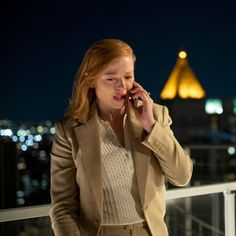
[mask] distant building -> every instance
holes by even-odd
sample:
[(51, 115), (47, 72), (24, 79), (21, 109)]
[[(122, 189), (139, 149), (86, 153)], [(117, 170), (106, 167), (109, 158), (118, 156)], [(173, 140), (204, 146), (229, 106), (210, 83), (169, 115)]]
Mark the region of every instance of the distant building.
[(176, 135), (181, 142), (185, 144), (198, 143), (236, 143), (236, 99), (230, 98), (207, 98), (205, 91), (194, 72), (192, 70), (187, 60), (187, 53), (183, 51), (179, 51), (177, 61), (160, 95), (160, 103), (167, 106), (169, 108), (170, 114), (174, 122), (172, 127), (174, 130)]
[(236, 99), (232, 98), (207, 98), (205, 90), (188, 64), (186, 52), (181, 51), (178, 55), (177, 61), (160, 95), (160, 103), (168, 107), (173, 123), (172, 128), (176, 136), (182, 145), (187, 148), (191, 153), (191, 157), (194, 163), (194, 171), (192, 179), (193, 184), (201, 183), (202, 184), (229, 181), (234, 181), (236, 178), (236, 158)]
[(185, 143), (189, 143), (192, 138), (199, 135), (206, 130), (210, 128), (209, 120), (209, 116), (205, 113), (205, 99), (206, 93), (195, 74), (190, 67), (187, 60), (187, 53), (184, 51), (179, 51), (177, 61), (160, 95), (161, 99), (161, 103), (165, 105), (169, 108), (170, 114), (174, 121), (172, 129), (173, 128), (178, 139)]
[(204, 98), (206, 94), (202, 86), (198, 80), (196, 76), (190, 67), (187, 60), (187, 53), (184, 51), (179, 51), (177, 61), (160, 95), (161, 99), (173, 99), (177, 98), (186, 99), (200, 99)]
[(17, 177), (16, 166), (17, 160), (16, 149), (16, 145), (14, 142), (10, 142), (6, 139), (0, 139), (0, 209), (9, 208), (15, 208), (17, 205), (16, 201), (17, 183)]

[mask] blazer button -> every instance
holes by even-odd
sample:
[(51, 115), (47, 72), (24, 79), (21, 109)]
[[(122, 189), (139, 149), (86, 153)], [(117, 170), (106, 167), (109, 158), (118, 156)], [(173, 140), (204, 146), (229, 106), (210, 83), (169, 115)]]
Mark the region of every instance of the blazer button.
[(94, 223), (96, 225), (100, 224), (99, 223), (99, 220), (95, 220)]

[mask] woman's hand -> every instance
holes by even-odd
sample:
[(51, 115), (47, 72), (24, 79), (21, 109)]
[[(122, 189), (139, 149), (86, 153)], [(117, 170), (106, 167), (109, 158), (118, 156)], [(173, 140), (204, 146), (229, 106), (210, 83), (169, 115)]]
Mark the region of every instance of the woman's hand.
[(140, 123), (144, 130), (148, 133), (150, 133), (155, 123), (155, 120), (153, 114), (153, 101), (150, 97), (149, 93), (139, 84), (136, 82), (134, 82), (134, 88), (133, 88), (130, 90), (131, 96), (133, 99), (137, 99), (136, 98), (142, 101), (142, 103), (140, 106), (136, 107), (135, 107), (131, 101), (129, 101), (129, 105), (134, 112), (137, 119)]

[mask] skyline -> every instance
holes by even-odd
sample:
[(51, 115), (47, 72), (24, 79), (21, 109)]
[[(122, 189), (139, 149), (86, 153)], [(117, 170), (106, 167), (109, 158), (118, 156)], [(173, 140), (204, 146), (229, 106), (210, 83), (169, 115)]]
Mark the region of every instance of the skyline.
[(1, 49), (1, 100), (0, 119), (6, 118), (25, 121), (56, 120), (62, 118), (72, 91), (72, 86), (75, 74), (85, 52), (94, 41), (107, 37), (118, 38), (125, 41), (131, 45), (137, 57), (135, 77), (152, 95), (153, 100), (158, 102), (160, 93), (164, 86), (176, 62), (178, 51), (182, 49), (187, 51), (189, 64), (205, 90), (208, 98), (215, 97), (226, 98), (235, 97), (236, 75), (235, 65), (236, 45), (236, 17), (234, 13), (236, 3), (230, 0), (219, 3), (160, 3), (156, 2), (136, 3), (121, 1), (117, 6), (105, 0), (103, 5), (99, 3), (56, 3), (17, 3), (10, 5), (5, 5), (2, 9), (1, 22), (4, 22)]

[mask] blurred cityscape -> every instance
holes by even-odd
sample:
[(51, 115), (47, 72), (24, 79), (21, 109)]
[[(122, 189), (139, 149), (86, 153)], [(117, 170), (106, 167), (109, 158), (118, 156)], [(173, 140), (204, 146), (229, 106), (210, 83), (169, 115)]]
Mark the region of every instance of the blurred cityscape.
[(43, 204), (50, 203), (50, 195), (49, 191), (50, 187), (50, 149), (55, 131), (54, 124), (48, 120), (37, 124), (29, 122), (25, 123), (15, 123), (12, 121), (3, 119), (5, 120), (0, 120), (0, 167), (1, 173), (0, 184), (1, 188), (0, 201), (0, 209)]
[[(236, 180), (236, 98), (229, 98), (225, 99), (217, 98), (207, 98), (207, 93), (201, 85), (197, 77), (188, 64), (186, 52), (181, 51), (178, 55), (177, 61), (160, 95), (160, 100), (158, 103), (168, 106), (173, 123), (172, 128), (177, 138), (187, 151), (190, 152), (194, 165), (194, 171), (191, 185), (200, 185), (211, 183), (232, 181)], [(53, 139), (55, 132), (54, 123), (48, 120), (39, 123), (25, 122), (20, 123), (5, 119), (0, 119), (0, 184), (1, 188), (0, 201), (0, 209), (46, 204), (50, 204), (50, 152)]]

